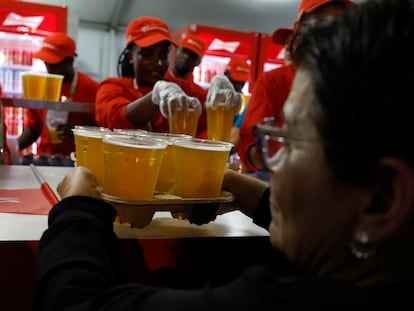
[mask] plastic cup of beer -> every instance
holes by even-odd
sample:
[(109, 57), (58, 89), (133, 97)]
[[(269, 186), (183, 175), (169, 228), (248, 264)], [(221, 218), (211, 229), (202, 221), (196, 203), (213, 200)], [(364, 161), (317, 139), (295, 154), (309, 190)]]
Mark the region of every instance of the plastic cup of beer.
[(161, 166), (156, 185), (155, 191), (165, 193), (171, 193), (173, 184), (173, 146), (174, 142), (181, 140), (188, 140), (192, 138), (192, 136), (185, 134), (163, 133), (152, 132), (149, 132), (142, 134), (143, 136), (154, 137), (163, 140), (167, 145), (166, 151), (162, 161)]
[(225, 170), (230, 151), (233, 145), (227, 142), (193, 138), (190, 140), (182, 140), (174, 142), (173, 147), (173, 194), (185, 198), (210, 198), (219, 197), (221, 193), (221, 189)]
[(176, 110), (174, 118), (172, 117), (169, 118), (169, 131), (170, 133), (191, 135), (192, 137), (196, 136), (197, 129), (199, 116), (193, 108), (189, 108), (187, 116), (182, 110)]
[(230, 142), (231, 130), (233, 126), (235, 114), (239, 112), (233, 107), (227, 109), (223, 103), (218, 105), (215, 109), (208, 107), (206, 108), (207, 120), (207, 135), (208, 139), (213, 140)]
[(45, 88), (46, 82), (46, 78), (45, 74), (39, 73), (29, 72), (25, 72), (21, 74), (23, 90), (23, 98), (27, 99), (38, 100), (43, 100), (44, 98)]
[(75, 144), (76, 166), (83, 166), (90, 169), (95, 175), (97, 179), (97, 184), (101, 187), (103, 183), (103, 172), (104, 170), (103, 153), (102, 137), (104, 133), (109, 133), (112, 131), (108, 128), (93, 126), (76, 126), (73, 130)]
[(117, 199), (137, 201), (142, 200), (152, 200), (154, 196), (155, 188), (161, 164), (167, 145), (164, 141), (151, 137), (135, 136), (119, 134), (103, 134), (104, 171), (102, 191), (106, 195)]
[(44, 100), (53, 101), (60, 101), (60, 97), (63, 79), (64, 77), (63, 75), (53, 74), (46, 74), (45, 76), (46, 78), (45, 85)]

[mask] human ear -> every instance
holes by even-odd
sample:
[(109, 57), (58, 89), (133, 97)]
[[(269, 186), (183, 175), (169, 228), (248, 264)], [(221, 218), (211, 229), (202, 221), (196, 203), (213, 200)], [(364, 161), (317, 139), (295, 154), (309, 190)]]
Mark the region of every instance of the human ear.
[(409, 163), (401, 158), (395, 157), (386, 157), (381, 160), (376, 170), (376, 174), (372, 192), (369, 202), (362, 209), (360, 216), (361, 216), (358, 228), (361, 232), (365, 232), (369, 238), (370, 243), (377, 244), (382, 242), (397, 234), (398, 232), (413, 215), (414, 211), (414, 167)]

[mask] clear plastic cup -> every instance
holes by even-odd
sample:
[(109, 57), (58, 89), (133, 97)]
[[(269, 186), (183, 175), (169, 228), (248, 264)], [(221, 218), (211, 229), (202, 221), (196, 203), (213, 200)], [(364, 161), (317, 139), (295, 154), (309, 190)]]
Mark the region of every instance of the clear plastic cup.
[(162, 160), (167, 146), (165, 142), (159, 139), (148, 137), (117, 134), (104, 134), (102, 140), (103, 144), (104, 162), (104, 171), (102, 189), (103, 193), (108, 196), (119, 199), (128, 200), (152, 200), (155, 192), (155, 187), (160, 169)]
[(162, 161), (160, 170), (155, 189), (158, 192), (168, 193), (172, 192), (173, 180), (173, 143), (180, 140), (189, 140), (193, 136), (185, 134), (164, 133), (150, 132), (146, 133), (141, 133), (140, 135), (161, 139), (167, 143), (166, 151)]
[(21, 74), (23, 90), (23, 98), (28, 99), (39, 100), (43, 100), (44, 98), (46, 82), (46, 78), (45, 74), (39, 73), (29, 72), (25, 72)]
[(60, 97), (63, 79), (64, 77), (63, 75), (53, 74), (45, 74), (46, 79), (45, 83), (44, 100), (53, 101), (60, 101)]
[(226, 109), (224, 105), (219, 104), (214, 110), (210, 107), (206, 108), (207, 120), (207, 133), (208, 139), (212, 140), (223, 141), (229, 142), (231, 137), (231, 130), (233, 126), (235, 116), (237, 112), (235, 108)]
[(193, 138), (190, 140), (181, 140), (173, 143), (173, 193), (178, 196), (185, 198), (204, 198), (219, 197), (221, 193), (221, 189), (225, 170), (230, 151), (233, 145), (226, 142)]
[(73, 130), (75, 144), (76, 166), (83, 166), (90, 169), (95, 175), (97, 179), (98, 186), (102, 186), (103, 180), (104, 163), (103, 160), (103, 152), (102, 137), (104, 133), (109, 133), (112, 131), (108, 128), (93, 126), (76, 126)]
[(199, 116), (194, 109), (189, 108), (187, 116), (182, 110), (177, 110), (174, 118), (170, 117), (169, 120), (169, 131), (170, 133), (191, 135), (192, 137), (196, 136), (197, 129)]

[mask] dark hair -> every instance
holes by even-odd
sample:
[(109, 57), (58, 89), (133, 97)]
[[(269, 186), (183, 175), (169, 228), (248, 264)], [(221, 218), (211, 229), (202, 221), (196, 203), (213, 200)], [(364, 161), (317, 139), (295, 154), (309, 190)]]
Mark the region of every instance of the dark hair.
[(359, 5), (356, 9), (346, 12), (342, 17), (311, 27), (303, 29), (302, 39), (292, 57), (297, 70), (304, 70), (308, 71), (314, 84), (314, 89), (318, 103), (316, 113), (312, 113), (318, 127), (321, 137), (336, 144), (325, 146), (326, 156), (334, 174), (338, 177), (351, 182), (369, 185), (375, 175), (377, 161), (386, 156), (397, 156), (405, 159), (414, 165), (414, 94), (413, 90), (414, 74), (414, 0), (371, 0)]
[(118, 59), (117, 66), (117, 71), (118, 77), (123, 77), (134, 78), (135, 75), (133, 66), (130, 62), (129, 58), (128, 57), (129, 50), (132, 48), (133, 44), (134, 43), (132, 43), (122, 51)]

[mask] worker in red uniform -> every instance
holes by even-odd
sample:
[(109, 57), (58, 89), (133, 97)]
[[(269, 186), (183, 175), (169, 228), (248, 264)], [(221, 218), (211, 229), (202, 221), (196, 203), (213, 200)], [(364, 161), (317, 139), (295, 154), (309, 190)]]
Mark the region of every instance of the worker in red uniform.
[[(155, 132), (169, 132), (168, 117), (174, 115), (176, 110), (179, 109), (185, 112), (192, 107), (200, 116), (203, 110), (201, 101), (192, 94), (186, 93), (186, 87), (166, 80), (165, 76), (169, 66), (169, 55), (171, 46), (173, 43), (168, 25), (158, 18), (143, 16), (132, 21), (128, 26), (126, 33), (126, 47), (120, 57), (121, 77), (117, 78), (110, 77), (102, 82), (97, 93), (96, 110), (96, 120), (98, 125), (113, 129), (144, 129)], [(212, 83), (210, 90), (207, 95), (210, 94), (210, 101), (215, 103), (224, 96), (230, 98), (234, 91), (226, 85)]]
[[(53, 155), (58, 154), (66, 156), (75, 151), (74, 139), (71, 129), (76, 125), (96, 125), (94, 114), (88, 113), (60, 111), (36, 109), (29, 109), (26, 111), (27, 121), (24, 131), (18, 139), (20, 150), (28, 147), (40, 137), (40, 142), (38, 150), (39, 154)], [(85, 74), (77, 70), (74, 66), (74, 58), (77, 56), (76, 51), (76, 43), (71, 37), (64, 33), (54, 33), (45, 38), (42, 48), (35, 53), (32, 57), (40, 59), (45, 63), (48, 73), (64, 75), (61, 92), (61, 96), (62, 100), (85, 103), (95, 103), (95, 98), (99, 83)], [(59, 126), (54, 128), (52, 120), (59, 120)], [(56, 131), (59, 136), (51, 135), (52, 131)]]
[[(294, 76), (295, 70), (292, 64), (287, 64), (283, 66), (261, 74), (255, 84), (240, 131), (241, 138), (238, 152), (241, 160), (246, 169), (256, 171), (264, 169), (264, 164), (259, 151), (256, 146), (253, 130), (254, 125), (266, 117), (275, 117), (278, 125), (281, 126), (282, 122), (282, 109), (290, 91)], [(337, 16), (343, 13), (344, 10), (355, 5), (351, 0), (302, 0), (300, 4), (297, 20), (294, 24), (292, 33), (289, 37), (289, 31), (285, 36), (288, 40), (286, 49), (288, 54), (293, 53), (298, 41), (300, 38), (296, 35), (298, 30), (310, 22), (319, 21), (331, 16)], [(279, 40), (281, 31), (276, 30), (274, 34), (274, 39)]]
[(175, 53), (174, 63), (171, 69), (167, 71), (165, 78), (168, 81), (175, 82), (182, 88), (185, 93), (198, 99), (202, 105), (202, 113), (199, 118), (197, 134), (198, 137), (207, 138), (206, 123), (206, 114), (204, 104), (207, 94), (207, 90), (202, 87), (194, 81), (193, 71), (196, 66), (200, 65), (206, 50), (205, 43), (201, 37), (193, 33), (189, 33), (182, 38), (177, 47)]
[[(201, 105), (198, 99), (186, 95), (177, 84), (163, 81), (169, 65), (169, 58), (170, 48), (173, 43), (168, 25), (158, 18), (144, 16), (133, 20), (128, 26), (126, 33), (126, 47), (123, 53), (121, 77), (117, 78), (111, 77), (104, 80), (99, 87), (96, 105), (96, 120), (99, 125), (112, 129), (116, 128), (123, 129), (144, 129), (156, 132), (168, 132), (168, 107), (182, 106), (185, 110), (191, 105), (201, 114)], [(159, 82), (158, 87), (153, 87)]]

